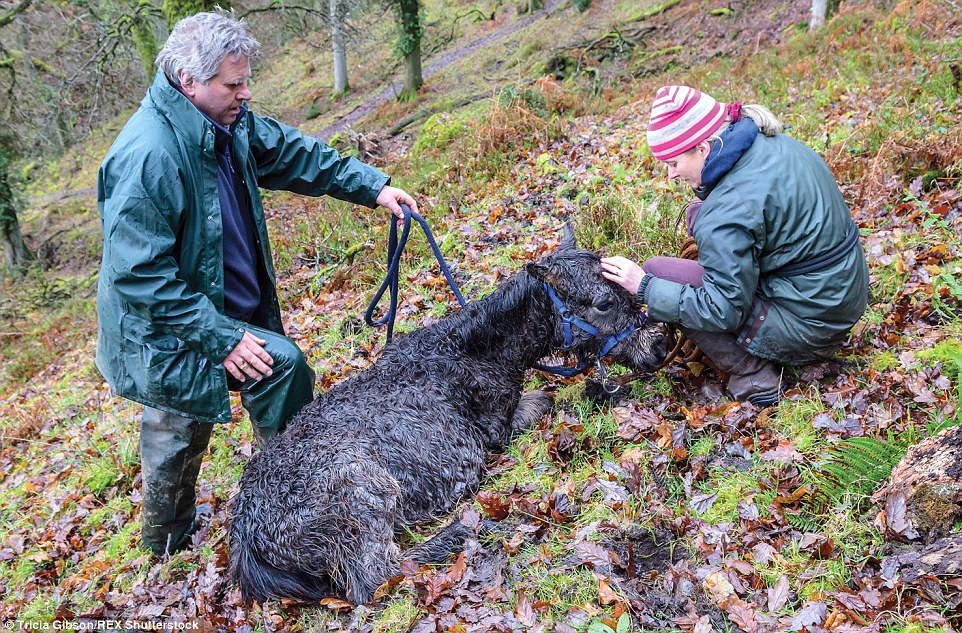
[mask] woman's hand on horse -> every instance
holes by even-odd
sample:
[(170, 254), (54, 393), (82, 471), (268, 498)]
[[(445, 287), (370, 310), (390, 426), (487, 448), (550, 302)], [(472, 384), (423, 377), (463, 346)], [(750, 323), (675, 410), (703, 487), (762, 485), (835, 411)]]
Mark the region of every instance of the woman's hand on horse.
[(607, 279), (619, 285), (627, 290), (634, 295), (636, 294), (642, 280), (646, 274), (640, 266), (628, 259), (620, 256), (615, 256), (600, 259), (603, 270), (602, 275)]

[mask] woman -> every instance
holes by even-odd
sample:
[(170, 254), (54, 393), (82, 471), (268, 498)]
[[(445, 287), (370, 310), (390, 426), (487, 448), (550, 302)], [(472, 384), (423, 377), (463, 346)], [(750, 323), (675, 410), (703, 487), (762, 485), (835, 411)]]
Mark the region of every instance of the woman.
[(637, 294), (651, 318), (678, 325), (720, 369), (731, 375), (727, 387), (731, 397), (765, 407), (779, 400), (780, 370), (776, 363), (795, 365), (826, 359), (841, 345), (867, 306), (868, 272), (858, 233), (837, 184), (823, 160), (807, 146), (780, 133), (781, 125), (768, 109), (756, 105), (721, 104), (708, 95), (684, 86), (665, 86), (656, 93), (647, 134), (652, 154), (668, 166), (668, 175), (691, 185), (698, 200), (686, 212), (686, 223), (699, 248), (698, 262), (666, 257), (653, 257), (640, 266), (620, 256), (602, 259), (605, 277)]

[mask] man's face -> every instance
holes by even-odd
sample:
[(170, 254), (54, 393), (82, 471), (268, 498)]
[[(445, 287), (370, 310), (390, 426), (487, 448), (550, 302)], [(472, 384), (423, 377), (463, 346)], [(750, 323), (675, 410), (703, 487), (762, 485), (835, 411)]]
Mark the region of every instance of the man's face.
[(252, 99), (247, 83), (251, 75), (249, 60), (245, 55), (235, 60), (228, 57), (222, 61), (216, 74), (205, 84), (188, 75), (182, 70), (180, 76), (182, 90), (189, 100), (202, 112), (218, 124), (227, 127), (234, 123), (244, 102)]
[(688, 151), (665, 161), (668, 168), (668, 175), (670, 179), (678, 179), (684, 181), (693, 188), (701, 187), (701, 173), (710, 150), (710, 146), (707, 141), (703, 141)]

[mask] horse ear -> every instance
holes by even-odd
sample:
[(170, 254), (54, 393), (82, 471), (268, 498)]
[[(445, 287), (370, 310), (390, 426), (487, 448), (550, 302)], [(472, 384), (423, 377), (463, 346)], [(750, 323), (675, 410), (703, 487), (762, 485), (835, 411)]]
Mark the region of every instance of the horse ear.
[(563, 231), (563, 236), (559, 246), (559, 250), (573, 250), (578, 248), (573, 228), (570, 221), (566, 221)]
[(526, 265), (525, 270), (534, 278), (541, 282), (552, 286), (556, 286), (558, 281), (557, 277), (552, 273), (548, 267), (541, 264), (531, 262)]

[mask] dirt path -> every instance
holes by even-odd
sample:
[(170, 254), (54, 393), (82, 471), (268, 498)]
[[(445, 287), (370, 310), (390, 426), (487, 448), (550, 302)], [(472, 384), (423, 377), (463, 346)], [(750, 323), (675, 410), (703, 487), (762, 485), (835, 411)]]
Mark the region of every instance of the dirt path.
[[(490, 33), (458, 49), (446, 53), (423, 68), (423, 75), (426, 79), (478, 49), (505, 38), (545, 17), (555, 10), (562, 0), (547, 0), (544, 9), (535, 12), (503, 28)], [(334, 134), (359, 121), (368, 115), (381, 104), (396, 97), (403, 89), (403, 80), (396, 80), (371, 99), (340, 118), (335, 122), (319, 130), (314, 136), (325, 141), (329, 140)]]

